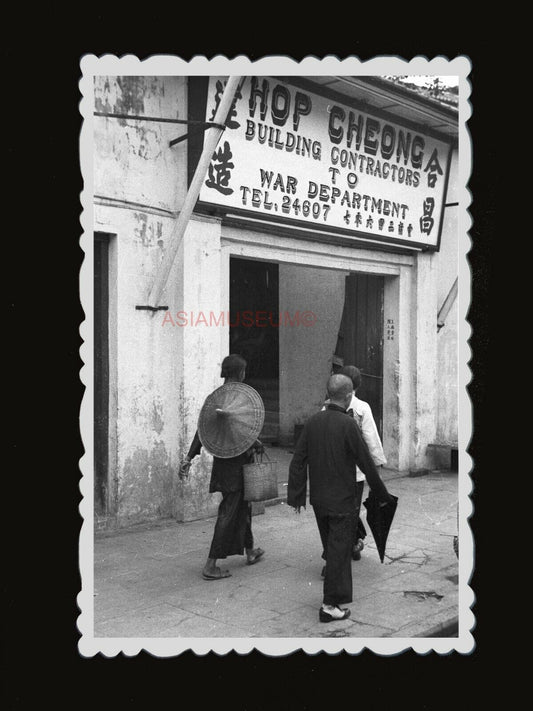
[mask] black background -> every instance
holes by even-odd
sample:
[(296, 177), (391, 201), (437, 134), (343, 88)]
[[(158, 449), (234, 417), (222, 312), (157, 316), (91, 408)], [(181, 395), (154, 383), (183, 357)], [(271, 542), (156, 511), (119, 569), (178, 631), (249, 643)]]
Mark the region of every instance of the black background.
[[(13, 227), (3, 233), (5, 242), (22, 248), (4, 264), (5, 277), (10, 279), (8, 303), (13, 336), (6, 340), (5, 381), (11, 391), (8, 446), (14, 462), (4, 468), (3, 661), (5, 708), (39, 709), (44, 704), (68, 708), (85, 704), (97, 708), (136, 708), (166, 704), (204, 708), (220, 705), (241, 709), (307, 709), (315, 706), (318, 698), (325, 698), (327, 706), (339, 704), (384, 709), (405, 705), (415, 709), (433, 709), (474, 700), (496, 641), (487, 610), (488, 585), (485, 574), (491, 558), (490, 536), (479, 533), (488, 518), (486, 502), (491, 477), (486, 455), (488, 318), (491, 242), (494, 229), (496, 190), (493, 175), (496, 143), (491, 137), (494, 65), (489, 27), (477, 33), (443, 9), (441, 37), (426, 12), (418, 27), (409, 17), (410, 40), (390, 16), (393, 37), (386, 38), (380, 28), (367, 33), (358, 8), (334, 11), (331, 27), (315, 15), (315, 27), (307, 27), (300, 18), (291, 25), (274, 6), (238, 11), (204, 6), (197, 21), (180, 6), (170, 14), (158, 7), (122, 7), (115, 17), (81, 6), (67, 12), (52, 2), (41, 16), (12, 17), (6, 26), (4, 93), (10, 100), (3, 117), (7, 176), (12, 197), (3, 207), (15, 218)], [(473, 173), (469, 186), (474, 196), (471, 263), (474, 278), (471, 311), (474, 380), (468, 389), (474, 404), (474, 436), (469, 450), (476, 463), (473, 526), (476, 539), (476, 568), (472, 584), (477, 592), (475, 650), (469, 655), (416, 655), (412, 651), (384, 658), (366, 651), (358, 657), (296, 654), (276, 660), (259, 654), (197, 657), (191, 652), (169, 659), (155, 659), (145, 652), (131, 658), (80, 657), (77, 648), (78, 539), (81, 520), (76, 509), (80, 498), (78, 460), (84, 454), (77, 423), (83, 388), (79, 380), (82, 310), (79, 301), (78, 276), (83, 254), (79, 248), (82, 181), (79, 168), (79, 61), (84, 54), (136, 54), (141, 60), (153, 54), (175, 54), (187, 60), (196, 55), (258, 58), (279, 53), (299, 60), (308, 55), (369, 58), (385, 54), (404, 58), (467, 55), (472, 60), (473, 116), (469, 123), (474, 145)]]

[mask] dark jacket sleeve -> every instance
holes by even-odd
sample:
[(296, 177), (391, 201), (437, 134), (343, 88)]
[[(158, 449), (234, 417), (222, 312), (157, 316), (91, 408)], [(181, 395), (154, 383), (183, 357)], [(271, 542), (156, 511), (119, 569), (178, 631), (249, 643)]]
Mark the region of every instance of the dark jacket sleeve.
[(365, 475), (370, 488), (379, 500), (385, 502), (389, 501), (390, 496), (380, 476), (367, 446), (357, 425), (353, 419), (347, 423), (348, 430), (347, 434), (348, 446), (355, 456), (357, 466), (362, 470)]
[(295, 508), (301, 507), (306, 505), (307, 489), (307, 461), (308, 457), (307, 444), (307, 429), (305, 425), (299, 439), (289, 467), (289, 472), (287, 502), (288, 505)]
[(191, 460), (196, 456), (200, 454), (201, 448), (202, 446), (197, 432), (196, 432), (191, 445), (187, 456)]

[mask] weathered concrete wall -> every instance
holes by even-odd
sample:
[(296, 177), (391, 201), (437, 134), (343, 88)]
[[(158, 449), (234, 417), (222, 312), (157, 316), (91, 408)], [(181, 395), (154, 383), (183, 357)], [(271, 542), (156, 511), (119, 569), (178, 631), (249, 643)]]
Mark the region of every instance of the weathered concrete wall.
[(458, 356), (457, 301), (449, 313), (444, 328), (437, 332), (437, 315), (458, 273), (458, 259), (457, 200), (457, 151), (452, 156), (449, 184), (445, 202), (450, 205), (445, 208), (443, 227), (439, 251), (435, 253), (417, 254), (416, 269), (413, 274), (413, 284), (416, 309), (413, 313), (412, 334), (412, 357), (414, 362), (412, 389), (414, 398), (412, 431), (413, 449), (410, 459), (410, 467), (415, 469), (436, 466), (434, 445), (456, 446), (458, 425), (457, 398)]
[[(209, 315), (229, 310), (225, 298), (226, 291), (220, 286), (225, 280), (225, 271), (221, 258), (220, 223), (216, 220), (193, 218), (189, 224), (179, 257), (181, 276), (179, 295), (172, 312), (183, 311), (181, 322), (186, 322), (183, 327), (174, 327), (180, 334), (183, 363), (179, 401), (179, 415), (177, 427), (181, 454), (185, 455), (194, 436), (201, 407), (207, 395), (223, 383), (220, 374), (221, 362), (227, 353), (228, 334), (227, 325), (205, 325), (199, 315), (203, 314), (209, 322)], [(212, 457), (203, 450), (201, 455), (194, 459), (189, 479), (177, 485), (176, 515), (179, 521), (192, 520), (215, 514), (220, 498), (220, 494), (209, 494), (209, 485)]]
[[(110, 335), (110, 515), (119, 526), (178, 514), (176, 474), (179, 453), (179, 402), (183, 367), (179, 329), (163, 328), (163, 314), (136, 310), (134, 306), (146, 304), (149, 291), (175, 224), (175, 216), (186, 190), (186, 165), (183, 154), (168, 148), (168, 141), (183, 129), (175, 125), (95, 116), (94, 182), (95, 202), (95, 230), (111, 234), (109, 327)], [(156, 117), (185, 117), (187, 112), (184, 80), (179, 78), (121, 77), (98, 77), (95, 82), (95, 110), (100, 112), (138, 114)], [(179, 263), (170, 277), (165, 298), (176, 303), (179, 295)]]
[[(162, 327), (163, 315), (135, 310), (135, 306), (144, 304), (158, 263), (162, 255), (162, 246), (169, 238), (174, 221), (170, 218), (103, 206), (96, 206), (96, 228), (116, 235), (113, 239), (116, 256), (116, 271), (110, 274), (110, 280), (116, 284), (110, 303), (110, 349), (112, 353), (110, 423), (115, 452), (111, 454), (115, 465), (109, 476), (115, 496), (111, 509), (119, 525), (172, 515), (177, 457), (177, 431), (179, 380), (178, 332)], [(160, 238), (145, 242), (142, 237), (148, 232)]]
[[(399, 470), (406, 470), (410, 467), (412, 452), (412, 425), (414, 418), (414, 404), (412, 369), (412, 306), (413, 268), (409, 266), (401, 266), (399, 276), (385, 278), (384, 283), (383, 400), (383, 445), (388, 467)], [(394, 335), (390, 339), (386, 337), (389, 322), (394, 328)]]
[(412, 312), (411, 345), (413, 409), (412, 438), (410, 464), (410, 469), (421, 469), (428, 466), (427, 445), (434, 442), (436, 434), (437, 370), (437, 330), (436, 326), (437, 314), (437, 283), (436, 258), (433, 253), (419, 253), (416, 258), (416, 266), (413, 272), (413, 296), (415, 307)]
[(332, 359), (336, 344), (343, 310), (346, 272), (284, 264), (279, 265), (279, 307), (282, 314), (286, 312), (293, 317), (296, 312), (314, 312), (317, 321), (308, 327), (299, 325), (280, 327), (280, 438), (282, 443), (292, 442), (295, 424), (303, 423), (308, 417), (321, 408), (324, 402), (326, 382), (331, 371)]
[[(457, 390), (458, 376), (458, 299), (454, 304), (438, 334), (437, 340), (438, 350), (437, 383), (438, 383), (436, 444), (458, 447), (458, 394)], [(438, 259), (438, 309), (442, 306), (458, 273), (458, 224), (457, 220), (458, 206), (453, 204), (457, 202), (457, 163), (458, 155), (456, 150), (452, 158), (451, 172), (447, 200), (451, 205), (445, 209), (443, 233)]]
[[(186, 132), (186, 125), (130, 119), (94, 116), (95, 131), (94, 192), (96, 197), (119, 200), (175, 211), (182, 202), (186, 191), (186, 141), (169, 148), (169, 141)], [(95, 111), (99, 113), (183, 119), (187, 119), (186, 86), (184, 77), (111, 77), (101, 76), (95, 78)]]

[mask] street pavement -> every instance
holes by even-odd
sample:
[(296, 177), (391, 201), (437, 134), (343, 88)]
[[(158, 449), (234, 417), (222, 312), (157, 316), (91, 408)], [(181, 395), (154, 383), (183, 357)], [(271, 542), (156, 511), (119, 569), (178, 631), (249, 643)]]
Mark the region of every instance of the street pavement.
[(350, 605), (351, 617), (341, 622), (319, 623), (318, 614), (323, 592), (321, 544), (312, 508), (308, 507), (298, 515), (285, 502), (287, 466), (291, 453), (274, 447), (268, 454), (280, 463), (279, 486), (280, 498), (253, 516), (252, 525), (255, 543), (266, 551), (264, 557), (252, 567), (245, 564), (245, 557), (235, 556), (218, 562), (233, 575), (224, 580), (204, 581), (201, 576), (213, 532), (215, 518), (183, 523), (168, 520), (118, 531), (97, 533), (94, 548), (94, 636), (100, 638), (237, 638), (346, 637), (359, 638), (456, 636), (458, 615), (458, 561), (453, 549), (453, 537), (457, 531), (457, 473), (438, 471), (415, 477), (389, 470), (381, 471), (389, 492), (399, 497), (398, 509), (388, 539), (385, 561), (381, 564), (369, 528), (361, 560), (352, 563), (353, 601)]

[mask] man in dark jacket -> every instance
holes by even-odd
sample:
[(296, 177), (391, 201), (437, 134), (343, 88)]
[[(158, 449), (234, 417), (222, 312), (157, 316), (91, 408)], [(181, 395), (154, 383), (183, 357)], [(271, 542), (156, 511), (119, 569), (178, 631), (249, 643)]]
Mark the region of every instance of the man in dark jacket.
[(353, 512), (356, 498), (356, 465), (365, 473), (369, 487), (384, 504), (390, 501), (390, 496), (380, 477), (359, 429), (352, 416), (346, 409), (351, 401), (353, 386), (351, 380), (346, 376), (337, 374), (330, 377), (327, 387), (329, 399), (328, 408), (313, 415), (304, 426), (290, 465), (287, 503), (298, 511), (306, 504), (307, 474), (309, 474), (310, 492), (310, 502), (313, 507), (326, 559), (323, 602), (319, 615), (320, 621), (325, 622), (344, 619), (350, 616), (350, 610), (338, 606), (352, 602), (352, 581), (351, 560)]

